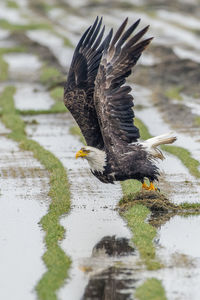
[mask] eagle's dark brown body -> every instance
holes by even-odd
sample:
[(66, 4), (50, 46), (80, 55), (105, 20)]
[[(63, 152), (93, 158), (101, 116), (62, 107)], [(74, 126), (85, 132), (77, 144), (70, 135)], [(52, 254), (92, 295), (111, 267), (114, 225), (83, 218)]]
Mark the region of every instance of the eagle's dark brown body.
[(106, 164), (102, 170), (104, 171), (93, 168), (92, 173), (100, 180), (105, 183), (133, 178), (143, 182), (145, 177), (152, 181), (157, 180), (159, 173), (153, 158), (138, 141), (140, 136), (138, 128), (134, 125), (133, 98), (130, 93), (131, 89), (129, 86), (125, 85), (126, 79), (131, 73), (133, 67), (136, 63), (142, 52), (150, 42), (151, 38), (139, 41), (147, 31), (148, 27), (145, 28), (132, 37), (131, 35), (139, 23), (139, 20), (124, 32), (127, 22), (126, 18), (112, 39), (112, 29), (103, 41), (104, 28), (100, 31), (102, 21), (97, 18), (93, 25), (89, 27), (82, 37), (75, 50), (64, 93), (64, 103), (72, 114), (80, 128), (88, 146), (104, 151), (106, 155)]
[[(115, 155), (107, 156), (107, 164), (104, 172), (92, 171), (93, 174), (101, 181), (105, 183), (112, 183), (115, 181), (122, 181), (128, 179), (137, 179), (143, 183), (146, 176), (152, 182), (158, 179), (159, 174), (158, 169), (155, 164), (155, 161), (152, 161), (152, 158), (148, 155), (147, 151), (143, 150), (139, 144), (131, 147), (127, 147), (128, 152), (120, 154), (115, 158)], [(119, 166), (118, 161), (121, 161)]]

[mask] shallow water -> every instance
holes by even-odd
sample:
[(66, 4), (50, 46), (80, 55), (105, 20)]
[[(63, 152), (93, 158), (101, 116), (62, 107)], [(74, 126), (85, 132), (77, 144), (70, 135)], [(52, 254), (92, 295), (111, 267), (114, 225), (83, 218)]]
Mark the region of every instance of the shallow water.
[(27, 81), (31, 82), (34, 80), (38, 79), (38, 74), (40, 69), (42, 65), (40, 61), (36, 55), (29, 53), (11, 53), (3, 55), (4, 60), (8, 63), (9, 67), (8, 71), (9, 73), (9, 78), (13, 80), (20, 81), (24, 80), (25, 82)]
[(159, 231), (159, 245), (168, 249), (168, 253), (172, 254), (178, 252), (187, 255), (191, 257), (200, 259), (200, 216), (189, 216), (185, 217), (179, 216), (175, 216), (169, 220)]
[(66, 66), (70, 66), (71, 61), (74, 50), (70, 47), (68, 47), (64, 46), (64, 42), (63, 39), (54, 34), (49, 31), (45, 30), (32, 30), (27, 32), (27, 36), (31, 39), (37, 42), (42, 45), (47, 46), (50, 50), (55, 56), (59, 62), (63, 67)]
[(198, 291), (200, 279), (200, 236), (199, 232), (200, 216), (189, 216), (185, 217), (179, 216), (173, 216), (167, 223), (162, 226), (158, 232), (157, 243), (159, 247), (157, 250), (157, 254), (167, 267), (164, 269), (157, 272), (157, 275), (162, 281), (167, 293), (168, 299), (181, 299), (185, 300), (192, 299), (197, 300), (199, 299), (199, 295)]
[[(9, 300), (14, 298), (17, 300), (27, 299), (36, 300), (36, 294), (33, 289), (36, 284), (46, 269), (41, 258), (44, 252), (44, 247), (43, 240), (44, 234), (38, 223), (43, 215), (47, 213), (49, 201), (48, 192), (49, 188), (48, 183), (48, 177), (47, 173), (37, 160), (33, 158), (29, 152), (19, 150), (17, 143), (3, 136), (8, 131), (1, 123), (0, 130), (0, 142), (1, 146), (0, 167), (0, 214), (1, 224), (0, 247), (0, 263), (1, 267), (0, 274), (0, 299)], [(8, 288), (11, 284), (12, 288)]]
[(6, 1), (4, 4), (2, 0), (0, 4), (0, 18), (8, 21), (9, 23), (18, 24), (22, 25), (27, 24), (27, 19), (25, 18), (24, 17), (19, 10), (15, 8), (11, 8), (6, 6)]
[(23, 83), (19, 83), (17, 84), (16, 85), (17, 89), (15, 94), (14, 96), (15, 106), (17, 109), (24, 110), (47, 110), (51, 108), (51, 107), (54, 103), (54, 101), (49, 94), (42, 85), (38, 84)]

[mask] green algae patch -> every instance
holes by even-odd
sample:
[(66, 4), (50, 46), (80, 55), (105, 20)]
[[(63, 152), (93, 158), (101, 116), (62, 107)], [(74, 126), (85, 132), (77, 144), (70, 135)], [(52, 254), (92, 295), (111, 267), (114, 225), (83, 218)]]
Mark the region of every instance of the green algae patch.
[(45, 85), (50, 88), (54, 87), (60, 83), (65, 81), (65, 76), (59, 72), (57, 68), (53, 67), (49, 67), (45, 65), (43, 65), (41, 69), (41, 73), (40, 78), (41, 83)]
[(66, 112), (67, 110), (67, 109), (64, 104), (63, 100), (63, 96), (64, 92), (63, 87), (56, 87), (52, 89), (50, 93), (51, 97), (55, 100), (55, 104), (52, 106), (50, 110), (52, 111), (61, 112)]
[(130, 179), (131, 180), (122, 181), (121, 184), (124, 197), (128, 197), (133, 194), (135, 194), (135, 193), (140, 191), (141, 189), (141, 184), (140, 182), (136, 180)]
[(63, 227), (59, 223), (59, 218), (64, 214), (68, 213), (70, 208), (70, 198), (69, 185), (64, 167), (58, 159), (50, 152), (46, 150), (33, 140), (27, 139), (25, 131), (25, 124), (20, 117), (19, 113), (15, 110), (13, 98), (15, 91), (15, 87), (7, 86), (0, 96), (0, 107), (2, 110), (2, 122), (12, 131), (8, 136), (19, 143), (19, 145), (22, 149), (33, 152), (34, 157), (40, 161), (49, 173), (50, 179), (50, 188), (49, 195), (52, 200), (47, 214), (42, 218), (41, 223), (42, 227), (46, 233), (45, 237), (46, 249), (43, 259), (47, 267), (47, 271), (43, 276), (36, 286), (36, 290), (38, 294), (38, 298), (42, 300), (57, 300), (56, 292), (62, 285), (67, 277), (69, 268), (71, 264), (70, 258), (66, 256), (63, 250), (59, 247), (58, 242), (63, 239), (65, 231)]
[(196, 126), (200, 126), (200, 117), (198, 116), (196, 116), (194, 122), (194, 123)]
[(6, 60), (4, 60), (2, 55), (0, 53), (0, 81), (4, 81), (7, 80), (8, 76), (8, 66), (7, 62), (4, 61)]
[(62, 87), (54, 87), (56, 88), (52, 89), (50, 93), (51, 97), (57, 101), (63, 102), (63, 97), (64, 91)]
[[(193, 158), (190, 152), (186, 149), (182, 147), (171, 145), (162, 145), (161, 148), (163, 150), (171, 154), (172, 154), (181, 160), (182, 163), (186, 166), (189, 171), (191, 175), (195, 176), (196, 178), (200, 178), (200, 173), (199, 169), (200, 165), (200, 162)], [(135, 123), (138, 128), (139, 128), (141, 136), (141, 138), (145, 140), (150, 138), (152, 137), (149, 132), (148, 129), (142, 121), (138, 119), (136, 119)]]
[(150, 213), (150, 210), (145, 206), (140, 204), (136, 204), (123, 214), (127, 222), (128, 226), (133, 233), (133, 235), (132, 240), (134, 244), (139, 251), (142, 262), (146, 265), (147, 269), (152, 270), (158, 269), (162, 267), (162, 266), (159, 261), (156, 260), (155, 249), (153, 242), (153, 240), (157, 234), (156, 229), (156, 228), (146, 222), (146, 220)]
[(6, 7), (17, 9), (19, 8), (19, 5), (14, 1), (9, 0), (10, 1), (7, 1), (6, 5), (8, 6)]
[(177, 86), (179, 87), (173, 87), (167, 90), (166, 89), (165, 95), (166, 97), (171, 99), (182, 100), (182, 98), (181, 94), (180, 94), (183, 89), (183, 87), (181, 86)]
[(191, 209), (191, 211), (195, 210), (193, 211), (199, 211), (200, 213), (200, 203), (181, 203), (179, 206), (180, 209), (190, 211)]
[(22, 53), (27, 51), (26, 47), (20, 46), (13, 46), (15, 47), (6, 48), (8, 47), (4, 48), (0, 48), (0, 55), (11, 53), (16, 53), (14, 52), (18, 53)]
[(0, 22), (0, 27), (4, 29), (6, 29), (12, 31), (23, 31), (32, 30), (47, 29), (51, 29), (51, 26), (49, 24), (43, 23), (37, 23), (23, 24), (16, 24), (10, 23), (6, 20), (5, 19), (1, 19)]
[(153, 278), (149, 278), (151, 279), (148, 279), (140, 286), (136, 289), (134, 296), (139, 300), (167, 300), (164, 288), (161, 281), (157, 279)]
[[(54, 103), (56, 104), (53, 104), (51, 108), (47, 110), (18, 110), (17, 108), (16, 112), (17, 112), (21, 115), (33, 115), (46, 114), (50, 114), (54, 113), (52, 114), (61, 113), (65, 113), (66, 111), (65, 107), (64, 107), (60, 104)], [(1, 116), (1, 111), (0, 114)]]
[(80, 126), (73, 126), (71, 127), (70, 128), (70, 133), (73, 135), (78, 136), (81, 143), (85, 145), (86, 145), (86, 142), (84, 136), (83, 136), (79, 127)]
[(200, 164), (199, 161), (198, 161), (192, 157), (190, 152), (188, 150), (181, 147), (172, 145), (173, 146), (163, 145), (161, 148), (165, 151), (174, 155), (178, 157), (181, 161), (187, 168), (189, 170), (190, 174), (196, 177), (196, 178), (200, 178), (200, 173), (199, 168)]

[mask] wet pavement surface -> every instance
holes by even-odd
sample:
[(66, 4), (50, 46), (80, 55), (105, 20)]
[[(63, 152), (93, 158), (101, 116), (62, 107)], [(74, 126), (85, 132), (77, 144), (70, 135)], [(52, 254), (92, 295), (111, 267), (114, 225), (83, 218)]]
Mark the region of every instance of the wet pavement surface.
[[(141, 17), (142, 25), (151, 24), (148, 36), (155, 36), (153, 42), (139, 62), (136, 71), (130, 79), (133, 90), (136, 116), (144, 122), (152, 135), (158, 135), (173, 130), (178, 136), (177, 145), (190, 151), (193, 158), (200, 161), (200, 90), (199, 86), (200, 74), (200, 45), (199, 41), (200, 23), (200, 7), (198, 1), (170, 1), (166, 3), (158, 0), (144, 1), (109, 2), (101, 1), (49, 1), (47, 8), (44, 1), (16, 0), (17, 8), (10, 8), (4, 0), (0, 5), (0, 18), (12, 24), (21, 26), (36, 22), (48, 24), (47, 28), (15, 30), (0, 28), (0, 49), (26, 45), (28, 52), (14, 53), (9, 52), (1, 55), (8, 66), (8, 79), (0, 82), (0, 92), (7, 85), (14, 85), (16, 89), (14, 100), (16, 109), (22, 110), (48, 110), (55, 103), (50, 94), (52, 85), (43, 85), (40, 80), (41, 68), (45, 65), (56, 68), (65, 75), (70, 65), (73, 49), (82, 33), (93, 21), (97, 13), (104, 16), (106, 27), (117, 27), (124, 18), (128, 16), (131, 22)], [(122, 195), (120, 184), (106, 185), (99, 182), (91, 174), (85, 161), (75, 161), (74, 154), (81, 146), (79, 139), (70, 134), (70, 127), (75, 125), (68, 113), (43, 115), (23, 116), (26, 126), (26, 135), (54, 154), (62, 163), (66, 169), (70, 183), (72, 207), (69, 214), (61, 218), (60, 222), (66, 229), (66, 237), (59, 245), (73, 259), (69, 278), (57, 293), (58, 299), (116, 300), (133, 299), (134, 290), (148, 277), (161, 278), (168, 300), (199, 300), (200, 264), (200, 251), (199, 216), (170, 216), (158, 226), (158, 233), (155, 241), (157, 254), (166, 267), (156, 271), (146, 271), (143, 266), (138, 266), (139, 254), (130, 242), (131, 234), (124, 221), (115, 209)], [(0, 299), (11, 300), (14, 294), (17, 300), (38, 299), (34, 290), (36, 284), (46, 269), (41, 258), (45, 250), (44, 235), (38, 223), (47, 212), (50, 199), (48, 195), (49, 187), (49, 175), (29, 152), (21, 150), (18, 145), (5, 135), (9, 132), (0, 122), (0, 218), (1, 222), (0, 247)], [(167, 159), (159, 164), (162, 174), (159, 186), (173, 203), (178, 204), (185, 202), (200, 202), (200, 180), (191, 175), (189, 171), (176, 156), (165, 153)], [(170, 92), (178, 87), (180, 92), (169, 97)], [(62, 88), (63, 82), (57, 82), (58, 86)]]

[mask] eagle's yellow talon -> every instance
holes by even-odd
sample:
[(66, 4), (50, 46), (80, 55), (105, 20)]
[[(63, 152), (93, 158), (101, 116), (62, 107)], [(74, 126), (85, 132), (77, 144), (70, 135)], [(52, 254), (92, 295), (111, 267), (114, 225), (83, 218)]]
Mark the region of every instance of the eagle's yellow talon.
[(150, 182), (150, 186), (146, 186), (148, 185), (144, 182), (142, 185), (142, 188), (146, 190), (155, 191), (159, 190), (154, 186), (153, 182)]
[(149, 190), (149, 188), (145, 182), (142, 184), (142, 189)]
[(157, 191), (157, 189), (151, 181), (150, 183), (149, 190), (156, 191)]

